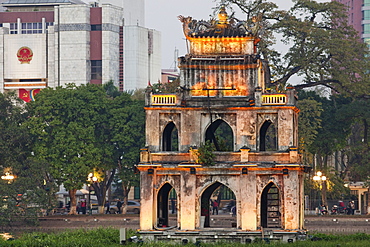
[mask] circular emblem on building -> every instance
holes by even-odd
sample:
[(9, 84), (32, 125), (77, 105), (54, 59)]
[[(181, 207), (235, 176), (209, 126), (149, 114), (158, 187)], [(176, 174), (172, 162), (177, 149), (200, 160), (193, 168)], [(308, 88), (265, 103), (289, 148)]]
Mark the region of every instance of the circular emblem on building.
[(32, 59), (33, 55), (33, 54), (32, 50), (28, 47), (24, 47), (26, 46), (22, 47), (18, 50), (17, 55), (18, 59), (22, 65), (23, 64), (27, 63), (29, 64)]

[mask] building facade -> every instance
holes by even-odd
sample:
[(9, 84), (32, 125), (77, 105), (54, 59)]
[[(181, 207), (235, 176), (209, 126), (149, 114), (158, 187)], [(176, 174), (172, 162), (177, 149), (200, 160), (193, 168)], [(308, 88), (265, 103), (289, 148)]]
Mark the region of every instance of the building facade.
[(354, 27), (358, 32), (360, 37), (362, 38), (364, 42), (370, 45), (370, 0), (332, 0), (343, 4), (347, 6), (348, 10), (348, 23)]
[[(231, 21), (224, 8), (221, 8), (217, 20), (205, 21), (197, 21), (189, 17), (178, 16), (183, 24), (184, 33), (189, 45), (189, 53), (179, 58), (180, 78), (180, 87), (176, 94), (159, 94), (148, 89), (146, 103), (146, 146), (141, 153), (141, 162), (137, 165), (141, 178), (141, 208), (140, 223), (141, 235), (153, 240), (173, 240), (186, 239), (193, 242), (214, 240), (223, 241), (235, 241), (245, 243), (264, 236), (284, 241), (296, 241), (304, 231), (304, 200), (303, 183), (304, 173), (310, 169), (300, 163), (300, 158), (297, 151), (298, 139), (298, 111), (295, 92), (291, 87), (284, 93), (270, 93), (267, 89), (270, 81), (268, 65), (259, 57), (256, 46), (260, 40), (258, 30), (244, 22)], [(221, 230), (215, 228), (216, 216), (211, 216), (210, 201), (220, 201), (219, 194), (227, 191), (234, 196), (232, 215), (229, 216), (230, 224), (224, 225)], [(175, 221), (168, 211), (170, 204), (173, 209)], [(225, 211), (224, 220), (229, 217)]]
[[(32, 100), (33, 95), (43, 88), (62, 86), (71, 83), (78, 85), (89, 83), (102, 84), (112, 80), (120, 90), (128, 90), (145, 87), (152, 74), (154, 79), (160, 77), (160, 65), (153, 67), (151, 61), (160, 59), (160, 46), (155, 46), (150, 51), (148, 43), (149, 35), (145, 35), (147, 42), (140, 43), (134, 52), (140, 51), (146, 53), (146, 57), (138, 53), (132, 54), (129, 41), (124, 39), (124, 13), (122, 8), (109, 4), (98, 5), (97, 3), (87, 4), (79, 0), (63, 1), (56, 0), (51, 2), (42, 0), (37, 1), (21, 0), (23, 1), (8, 0), (1, 5), (6, 8), (7, 12), (0, 12), (0, 51), (5, 55), (0, 58), (0, 91), (4, 92), (8, 90), (18, 90), (20, 97), (27, 101)], [(132, 68), (124, 68), (132, 63), (139, 63), (137, 70), (151, 73), (142, 73), (140, 78), (135, 78), (129, 82), (125, 82), (125, 72)], [(125, 49), (131, 54), (131, 60), (124, 61)], [(151, 36), (155, 39), (160, 38), (160, 34)], [(147, 32), (154, 32), (156, 31), (142, 28)]]

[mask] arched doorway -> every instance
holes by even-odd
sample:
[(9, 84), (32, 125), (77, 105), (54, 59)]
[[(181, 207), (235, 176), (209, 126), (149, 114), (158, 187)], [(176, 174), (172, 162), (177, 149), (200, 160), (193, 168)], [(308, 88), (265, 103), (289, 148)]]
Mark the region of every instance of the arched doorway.
[(259, 150), (262, 151), (276, 151), (277, 149), (277, 132), (276, 127), (274, 124), (271, 120), (266, 120), (261, 127), (260, 132), (260, 145)]
[(165, 151), (178, 151), (178, 142), (179, 144), (178, 137), (178, 131), (174, 123), (173, 122), (169, 122), (171, 123), (168, 123), (163, 132), (162, 141), (162, 150)]
[[(157, 199), (157, 227), (164, 228), (177, 226), (177, 195), (175, 190), (169, 183), (165, 183), (162, 187), (158, 192)], [(175, 218), (175, 220), (170, 220), (173, 218)], [(170, 218), (171, 215), (171, 219)]]
[(220, 119), (219, 119), (215, 121), (207, 128), (205, 137), (205, 141), (210, 141), (214, 146), (217, 152), (218, 151), (233, 151), (234, 147), (234, 141), (233, 132), (230, 126), (224, 121)]
[(281, 226), (280, 200), (280, 195), (279, 190), (275, 184), (271, 182), (264, 188), (264, 189), (262, 193), (261, 200), (261, 226), (264, 228), (280, 228)]
[[(204, 218), (204, 225), (199, 227), (211, 227), (211, 217), (219, 217), (216, 215), (220, 215), (224, 220), (229, 220), (230, 222), (229, 227), (236, 227), (236, 210), (237, 212), (236, 204), (235, 195), (231, 189), (223, 184), (219, 182), (215, 182), (208, 187), (202, 194), (200, 203), (201, 211), (200, 209), (201, 214)], [(215, 200), (217, 202), (218, 208), (217, 212), (213, 208)], [(222, 228), (228, 228), (223, 225)], [(203, 223), (202, 219), (200, 223)]]

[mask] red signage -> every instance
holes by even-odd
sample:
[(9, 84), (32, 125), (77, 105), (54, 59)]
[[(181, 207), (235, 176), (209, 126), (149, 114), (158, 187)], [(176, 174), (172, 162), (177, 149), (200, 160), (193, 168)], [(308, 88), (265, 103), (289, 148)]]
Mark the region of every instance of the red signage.
[(39, 93), (41, 89), (35, 89), (29, 90), (23, 89), (19, 89), (19, 98), (20, 98), (26, 102), (28, 103), (28, 102), (36, 100), (34, 98), (34, 96), (38, 93)]
[(29, 64), (32, 59), (33, 55), (33, 54), (32, 50), (28, 47), (26, 47), (24, 46), (19, 49), (17, 53), (18, 60), (19, 60), (21, 64), (25, 64), (25, 63)]

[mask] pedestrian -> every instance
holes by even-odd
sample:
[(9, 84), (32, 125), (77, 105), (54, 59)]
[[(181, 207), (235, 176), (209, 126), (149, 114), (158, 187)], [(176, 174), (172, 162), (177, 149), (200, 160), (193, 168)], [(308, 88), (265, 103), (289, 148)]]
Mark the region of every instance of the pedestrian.
[(212, 214), (215, 215), (215, 212), (217, 216), (218, 214), (218, 203), (215, 199), (212, 204), (213, 212)]
[(77, 214), (80, 214), (81, 208), (81, 203), (79, 200), (76, 207)]
[(68, 203), (66, 205), (67, 212), (71, 211), (70, 210), (71, 201), (68, 201)]
[(108, 201), (107, 200), (105, 204), (106, 210), (105, 214), (110, 214), (110, 202)]
[(347, 205), (347, 215), (352, 215), (352, 208), (351, 201), (349, 201)]
[(117, 204), (117, 214), (121, 214), (122, 202), (121, 203), (120, 199), (118, 199)]
[(81, 210), (82, 214), (86, 214), (86, 205), (87, 207), (86, 202), (85, 200), (82, 200), (81, 205)]
[(173, 197), (171, 200), (171, 213), (174, 214), (175, 212), (175, 201)]
[(321, 211), (320, 209), (321, 215), (326, 215), (328, 212), (326, 205), (322, 204), (321, 205)]
[(235, 205), (231, 208), (232, 216), (235, 217), (236, 215), (236, 206)]
[(355, 209), (355, 205), (354, 201), (351, 201), (350, 205), (351, 209), (351, 214), (354, 215)]

